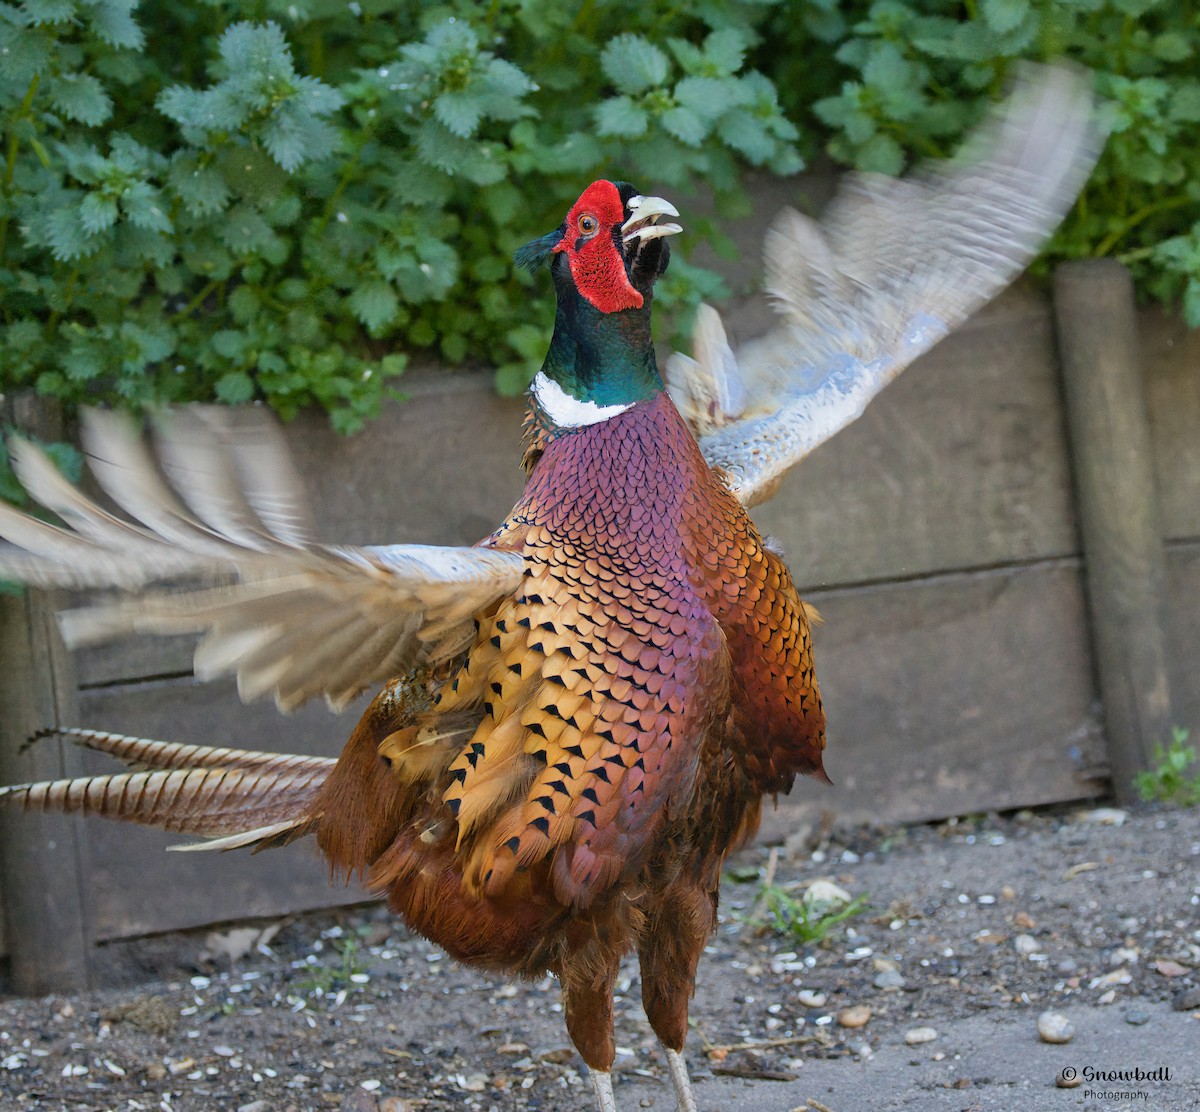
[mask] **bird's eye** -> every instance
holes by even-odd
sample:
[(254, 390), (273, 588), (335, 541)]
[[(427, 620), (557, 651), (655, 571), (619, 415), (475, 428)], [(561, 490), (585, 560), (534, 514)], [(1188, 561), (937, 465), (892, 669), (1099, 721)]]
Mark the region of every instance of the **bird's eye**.
[(589, 214), (585, 214), (580, 216), (577, 223), (579, 231), (585, 235), (590, 235), (597, 231), (598, 225), (598, 220), (593, 216)]

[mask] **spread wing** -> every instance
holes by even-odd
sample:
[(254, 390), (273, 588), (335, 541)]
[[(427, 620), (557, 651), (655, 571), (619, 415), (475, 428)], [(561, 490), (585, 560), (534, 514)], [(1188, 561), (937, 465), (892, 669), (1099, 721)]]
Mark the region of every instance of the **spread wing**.
[(771, 333), (733, 352), (716, 311), (703, 306), (695, 331), (693, 357), (675, 354), (667, 365), (667, 387), (696, 434), (708, 463), (725, 471), (736, 494), (748, 507), (769, 497), (780, 477), (815, 447), (855, 419), (888, 382), (1013, 280), (1027, 265), (1075, 199), (1103, 146), (1088, 75), (1063, 68), (1029, 67), (1010, 99), (969, 139), (959, 157), (902, 180), (851, 174), (818, 223), (789, 210), (782, 213), (765, 241), (766, 285), (781, 319)]
[(91, 471), (102, 490), (129, 518), (112, 514), (68, 483), (34, 444), (18, 441), (12, 445), (14, 468), (31, 497), (63, 520), (60, 527), (0, 505), (0, 576), (40, 587), (121, 588), (130, 594), (64, 613), (61, 624), (68, 642), (77, 646), (127, 634), (201, 632), (194, 668), (202, 679), (236, 672), (241, 696), (248, 700), (271, 694), (285, 711), (321, 694), (338, 710), (363, 690), (421, 665), (436, 663), (462, 650), (475, 634), (473, 615), (519, 586), (525, 562), (515, 553), (480, 547), (449, 548), (415, 545), (352, 547), (317, 544), (299, 483), (276, 423), (264, 410), (197, 406), (171, 411), (160, 420), (156, 459), (135, 424), (123, 415), (94, 411), (85, 415), (83, 437)]

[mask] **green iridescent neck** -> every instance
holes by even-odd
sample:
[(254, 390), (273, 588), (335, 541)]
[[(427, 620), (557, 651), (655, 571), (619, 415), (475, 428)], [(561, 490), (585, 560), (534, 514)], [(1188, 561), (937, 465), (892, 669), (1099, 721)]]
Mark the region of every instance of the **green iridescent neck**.
[(629, 404), (653, 397), (663, 389), (656, 362), (650, 324), (650, 296), (646, 296), (643, 307), (611, 313), (601, 312), (571, 287), (558, 289), (556, 318), (551, 344), (541, 371), (575, 399), (603, 406)]

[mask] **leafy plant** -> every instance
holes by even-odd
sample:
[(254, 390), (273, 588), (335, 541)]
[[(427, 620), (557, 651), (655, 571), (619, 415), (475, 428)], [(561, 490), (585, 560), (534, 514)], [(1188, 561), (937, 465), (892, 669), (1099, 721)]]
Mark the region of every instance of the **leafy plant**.
[(338, 964), (310, 964), (305, 967), (306, 976), (296, 981), (294, 987), (297, 993), (319, 997), (335, 994), (352, 986), (352, 978), (363, 971), (358, 943), (352, 937), (334, 943), (334, 949), (340, 960)]
[(812, 886), (798, 896), (792, 894), (796, 885), (781, 886), (767, 880), (762, 885), (746, 920), (753, 925), (770, 930), (800, 944), (818, 944), (826, 941), (837, 927), (867, 908), (866, 895), (849, 898), (840, 891), (826, 893), (822, 886)]
[(1200, 765), (1195, 747), (1186, 744), (1190, 733), (1185, 729), (1175, 726), (1171, 742), (1166, 747), (1156, 742), (1154, 753), (1155, 767), (1138, 773), (1134, 779), (1134, 785), (1144, 801), (1189, 806), (1200, 804)]
[[(1046, 250), (1045, 259), (1114, 255), (1131, 267), (1142, 294), (1170, 304), (1180, 302), (1189, 325), (1200, 326), (1200, 85), (1195, 64), (1200, 54), (1200, 25), (1190, 7), (1163, 0), (966, 0), (856, 0), (847, 4), (813, 0), (796, 20), (777, 8), (766, 29), (782, 64), (767, 71), (778, 85), (788, 117), (807, 121), (807, 108), (832, 131), (827, 149), (839, 162), (894, 175), (919, 156), (948, 154), (991, 96), (1006, 84), (1020, 59), (1050, 60), (1065, 57), (1094, 70), (1111, 132), (1107, 147), (1083, 196)], [(819, 80), (808, 79), (811, 59), (823, 51), (841, 65), (835, 72), (822, 62)]]
[[(131, 405), (199, 398), (238, 403), (262, 397), (286, 417), (313, 403), (328, 409), (337, 428), (353, 430), (391, 393), (411, 351), (431, 348), (445, 361), (481, 360), (496, 368), (501, 389), (521, 390), (543, 353), (545, 328), (529, 322), (530, 278), (513, 274), (513, 248), (554, 225), (587, 179), (618, 174), (679, 188), (703, 181), (726, 201), (740, 193), (739, 169), (751, 164), (786, 173), (799, 167), (795, 127), (781, 115), (773, 84), (745, 62), (763, 9), (751, 0), (726, 0), (694, 13), (657, 4), (584, 5), (575, 11), (546, 1), (481, 7), (461, 0), (440, 5), (227, 0), (189, 5), (130, 0), (23, 0), (0, 6), (0, 112), (6, 157), (0, 180), (0, 388), (31, 388), (69, 403), (101, 402)], [(715, 277), (681, 260), (663, 291), (662, 302), (682, 306), (721, 291)], [(711, 238), (713, 225), (693, 220), (689, 228)]]
[[(542, 356), (552, 309), (510, 265), (513, 248), (555, 224), (586, 181), (617, 175), (684, 198), (702, 186), (714, 201), (687, 219), (688, 240), (730, 252), (719, 222), (746, 209), (745, 169), (788, 175), (822, 147), (839, 163), (893, 174), (920, 156), (945, 154), (1006, 83), (1020, 58), (1071, 57), (1095, 69), (1113, 133), (1093, 181), (1052, 245), (1050, 258), (1114, 254), (1132, 266), (1143, 295), (1181, 304), (1189, 322), (1200, 323), (1200, 27), (1188, 7), (1159, 0), (727, 0), (560, 5), (547, 0), (417, 3), (412, 0), (254, 0), (4, 0), (0, 11), (0, 390), (31, 388), (74, 405), (91, 401), (132, 406), (183, 399), (266, 400), (286, 417), (311, 404), (325, 408), (338, 428), (351, 431), (379, 409), (415, 351), (494, 367), (501, 390), (521, 390)], [(678, 255), (660, 291), (670, 331), (693, 303), (725, 293), (719, 278)]]

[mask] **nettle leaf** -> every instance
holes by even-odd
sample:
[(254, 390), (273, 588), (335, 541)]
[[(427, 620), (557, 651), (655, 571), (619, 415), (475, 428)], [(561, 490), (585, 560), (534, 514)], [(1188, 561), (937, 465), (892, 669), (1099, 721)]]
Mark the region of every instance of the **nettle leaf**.
[(217, 398), (226, 404), (235, 405), (245, 404), (253, 400), (255, 393), (255, 384), (250, 375), (242, 371), (235, 371), (224, 374), (217, 382), (214, 389)]
[(1030, 5), (1029, 0), (981, 0), (980, 10), (987, 24), (997, 33), (1004, 34), (1016, 29), (1029, 13)]
[(1200, 121), (1200, 82), (1194, 81), (1179, 82), (1172, 93), (1170, 102), (1169, 116), (1172, 120), (1180, 122), (1195, 122)]
[(860, 148), (855, 160), (855, 165), (860, 170), (895, 176), (901, 172), (905, 163), (904, 153), (899, 143), (891, 134), (877, 133)]
[(640, 35), (632, 34), (621, 34), (610, 40), (601, 53), (601, 65), (605, 74), (621, 94), (636, 94), (660, 86), (666, 81), (670, 67), (669, 59), (662, 51)]
[(216, 70), (221, 77), (234, 77), (244, 82), (252, 80), (256, 85), (275, 77), (287, 78), (294, 73), (291, 50), (281, 27), (273, 21), (257, 24), (247, 20), (230, 25), (222, 35), (218, 45), (220, 63)]
[(17, 22), (0, 19), (0, 55), (4, 60), (3, 77), (6, 84), (11, 81), (15, 85), (25, 85), (36, 75), (44, 72), (49, 68), (54, 46), (54, 39), (44, 30), (22, 26)]
[(649, 116), (645, 109), (636, 103), (628, 96), (618, 96), (601, 101), (594, 109), (598, 134), (627, 138), (635, 138), (645, 134), (649, 125)]
[(73, 261), (92, 253), (98, 246), (84, 225), (78, 204), (67, 204), (52, 210), (45, 219), (44, 231), (54, 258), (61, 262)]
[(68, 118), (88, 126), (96, 126), (108, 119), (112, 111), (112, 102), (100, 81), (89, 74), (60, 74), (48, 83), (47, 95), (54, 108)]
[(387, 282), (375, 281), (366, 283), (353, 291), (348, 300), (351, 308), (355, 315), (366, 327), (371, 334), (378, 335), (396, 318), (399, 307), (399, 300), (395, 290)]
[(678, 106), (662, 114), (658, 121), (665, 130), (689, 146), (698, 147), (710, 131), (710, 124), (690, 107)]
[(24, 0), (20, 8), (31, 24), (55, 24), (71, 21), (76, 15), (76, 5), (73, 0)]
[(133, 225), (137, 227), (159, 232), (171, 232), (173, 227), (167, 210), (167, 206), (159, 191), (146, 182), (136, 182), (129, 185), (121, 194), (120, 205), (122, 210)]
[(740, 80), (725, 78), (687, 77), (680, 80), (675, 87), (674, 94), (677, 103), (690, 109), (706, 120), (715, 120), (731, 108), (747, 105), (752, 95), (750, 91)]
[(276, 162), (287, 172), (293, 172), (307, 161), (329, 157), (336, 152), (339, 138), (337, 129), (315, 117), (300, 105), (284, 101), (262, 127), (261, 136), (263, 144)]
[(483, 106), (481, 100), (468, 92), (447, 92), (437, 97), (433, 103), (435, 117), (452, 132), (460, 137), (469, 138), (474, 134), (483, 116)]
[(735, 74), (742, 66), (745, 54), (755, 38), (745, 30), (737, 27), (728, 27), (711, 32), (705, 40), (703, 50), (704, 59), (711, 71), (710, 76), (729, 76)]
[(239, 253), (250, 254), (263, 252), (276, 236), (272, 229), (259, 210), (248, 204), (239, 204), (229, 211), (224, 221), (219, 225), (218, 234), (221, 240), (232, 250)]
[(230, 192), (222, 174), (212, 165), (202, 165), (189, 155), (183, 155), (173, 160), (168, 177), (168, 184), (183, 203), (186, 210), (193, 216), (208, 216), (221, 211), (229, 202)]
[(706, 67), (706, 58), (704, 52), (698, 47), (684, 39), (672, 38), (668, 40), (668, 47), (686, 74), (699, 76), (704, 75)]
[(144, 44), (144, 34), (132, 16), (139, 0), (95, 0), (89, 4), (91, 29), (95, 34), (113, 47), (140, 50)]
[(762, 165), (776, 152), (777, 144), (762, 121), (747, 111), (738, 110), (725, 115), (717, 126), (717, 133), (724, 143), (741, 154), (754, 165)]
[(118, 207), (116, 199), (97, 192), (88, 193), (80, 205), (79, 216), (82, 227), (90, 236), (108, 229), (116, 222), (118, 215)]
[(255, 289), (248, 285), (239, 285), (228, 298), (228, 307), (233, 318), (240, 324), (247, 324), (254, 320), (258, 313), (261, 306), (261, 299)]

